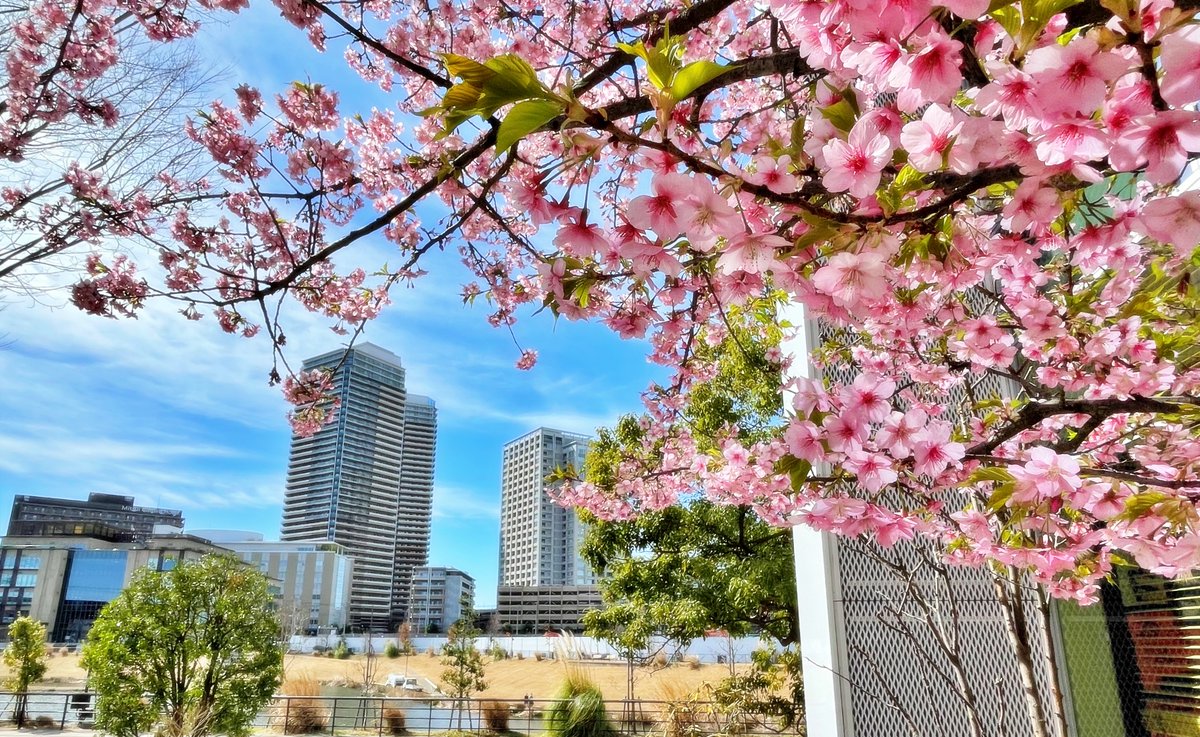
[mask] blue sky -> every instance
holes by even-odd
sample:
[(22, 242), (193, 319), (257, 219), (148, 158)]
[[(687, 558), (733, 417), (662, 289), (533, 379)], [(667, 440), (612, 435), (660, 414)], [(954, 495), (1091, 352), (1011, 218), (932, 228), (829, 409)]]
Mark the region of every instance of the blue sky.
[[(14, 494), (84, 498), (91, 490), (134, 495), (140, 504), (183, 509), (188, 528), (248, 529), (277, 538), (290, 435), (279, 390), (266, 385), (271, 362), (269, 341), (224, 335), (210, 316), (193, 324), (177, 314), (179, 304), (154, 303), (135, 321), (90, 317), (65, 304), (65, 294), (51, 294), (34, 303), (7, 299), (0, 318), (0, 506), (6, 516)], [(465, 307), (457, 295), (467, 276), (454, 251), (434, 255), (424, 280), (393, 292), (393, 304), (362, 337), (398, 354), (406, 367), (408, 390), (435, 398), (440, 411), (430, 564), (460, 567), (478, 579), (478, 606), (494, 605), (497, 561), (500, 456), (503, 443), (541, 425), (586, 433), (640, 407), (638, 394), (662, 372), (646, 363), (646, 343), (620, 340), (603, 326), (553, 320), (549, 313), (526, 318), (515, 328), (522, 345), (540, 351), (540, 362), (531, 373), (513, 367), (519, 353), (508, 333), (488, 326), (486, 305)], [(342, 89), (344, 114), (389, 104), (347, 72), (337, 49), (320, 56), (264, 2), (208, 31), (196, 43), (201, 57), (229, 66), (212, 96), (223, 96), (244, 80), (273, 95), (293, 79), (320, 82)], [(285, 314), (288, 355), (294, 363), (343, 344), (321, 318), (293, 310)], [(374, 242), (339, 260), (339, 266), (376, 268), (390, 257), (386, 246)]]

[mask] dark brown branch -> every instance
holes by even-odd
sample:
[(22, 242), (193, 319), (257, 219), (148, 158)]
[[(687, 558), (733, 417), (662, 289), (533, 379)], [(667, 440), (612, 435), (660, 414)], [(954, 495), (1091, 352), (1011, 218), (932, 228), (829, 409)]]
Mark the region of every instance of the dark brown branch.
[(1179, 412), (1182, 404), (1195, 404), (1195, 400), (1187, 398), (1178, 401), (1134, 396), (1126, 399), (1076, 400), (1067, 399), (1056, 402), (1030, 402), (1021, 409), (1016, 419), (990, 440), (969, 448), (968, 455), (986, 456), (1007, 441), (1024, 431), (1035, 427), (1047, 418), (1067, 414), (1081, 414), (1105, 418), (1122, 414), (1154, 414)]

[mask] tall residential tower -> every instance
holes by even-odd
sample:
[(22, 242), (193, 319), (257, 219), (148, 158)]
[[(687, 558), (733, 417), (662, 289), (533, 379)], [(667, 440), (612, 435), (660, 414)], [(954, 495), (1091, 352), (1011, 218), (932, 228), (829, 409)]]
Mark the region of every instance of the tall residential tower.
[(504, 445), (503, 449), (500, 534), (498, 614), (501, 624), (517, 630), (576, 629), (582, 612), (600, 604), (596, 576), (579, 554), (585, 528), (573, 510), (559, 506), (550, 498), (546, 477), (559, 467), (582, 468), (591, 438), (583, 435), (545, 428), (540, 428)]
[(428, 397), (407, 396), (404, 370), (397, 355), (366, 342), (346, 351), (338, 350), (304, 361), (303, 370), (325, 369), (335, 372), (331, 391), (340, 401), (334, 420), (311, 437), (293, 436), (280, 538), (285, 541), (327, 540), (340, 544), (355, 560), (349, 610), (350, 626), (386, 630), (405, 617), (412, 569), (427, 562), (436, 439), (436, 405)]

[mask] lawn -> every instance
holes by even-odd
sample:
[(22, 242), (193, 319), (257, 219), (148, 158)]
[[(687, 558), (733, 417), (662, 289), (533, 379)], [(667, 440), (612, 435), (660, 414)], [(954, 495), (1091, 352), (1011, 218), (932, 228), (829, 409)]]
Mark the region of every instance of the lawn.
[[(552, 660), (538, 661), (531, 658), (523, 660), (512, 659), (487, 662), (485, 669), (488, 686), (479, 696), (504, 699), (521, 699), (527, 694), (536, 699), (550, 698), (555, 694), (566, 673), (566, 664)], [(698, 688), (705, 683), (715, 683), (730, 674), (727, 665), (701, 665), (697, 668), (681, 662), (664, 667), (640, 667), (635, 670), (635, 695), (642, 699), (676, 698)], [(356, 656), (343, 660), (307, 655), (288, 655), (285, 660), (286, 673), (289, 678), (311, 678), (326, 684), (357, 684), (363, 681), (364, 656)], [(419, 654), (392, 659), (378, 656), (373, 680), (380, 684), (392, 673), (425, 678), (437, 684), (445, 667), (438, 657)], [(602, 689), (606, 699), (620, 700), (625, 696), (627, 671), (624, 664), (594, 661), (575, 661), (569, 667), (582, 671)], [(64, 690), (82, 688), (87, 673), (79, 666), (78, 655), (57, 655), (47, 661), (48, 667), (46, 677), (35, 689)]]

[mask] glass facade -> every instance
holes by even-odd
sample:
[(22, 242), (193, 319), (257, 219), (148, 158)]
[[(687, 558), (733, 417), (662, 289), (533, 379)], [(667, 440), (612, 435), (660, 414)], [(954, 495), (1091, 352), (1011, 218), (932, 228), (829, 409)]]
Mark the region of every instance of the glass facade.
[(102, 608), (120, 593), (125, 581), (128, 552), (123, 550), (78, 550), (70, 550), (61, 600), (59, 605), (52, 639), (56, 642), (81, 642)]
[(30, 615), (34, 590), (43, 563), (40, 555), (16, 549), (2, 551), (0, 562), (0, 626), (6, 626), (18, 617)]

